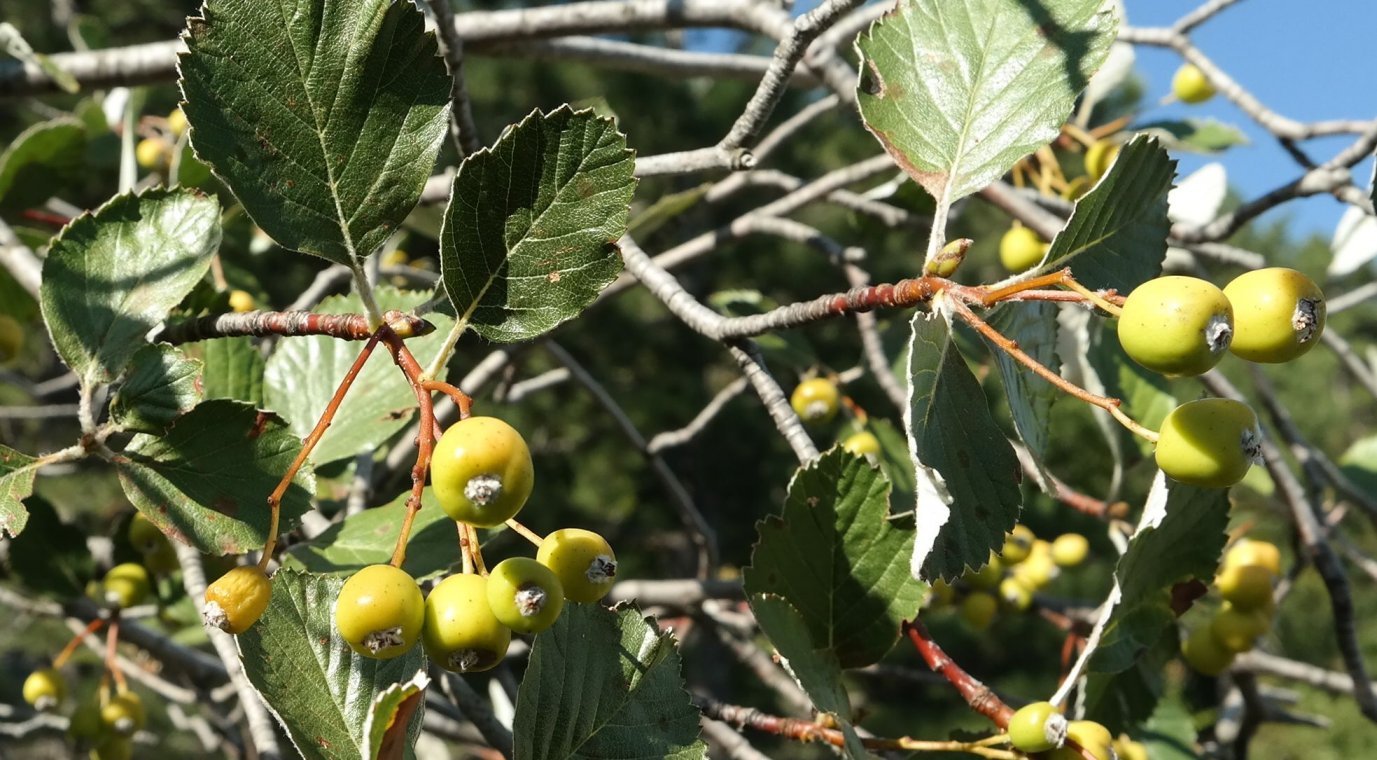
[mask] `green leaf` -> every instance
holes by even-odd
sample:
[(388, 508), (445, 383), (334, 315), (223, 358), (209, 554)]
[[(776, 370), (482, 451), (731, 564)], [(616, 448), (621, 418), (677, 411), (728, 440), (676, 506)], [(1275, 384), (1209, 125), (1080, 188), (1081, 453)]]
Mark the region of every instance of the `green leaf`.
[(801, 613), (814, 647), (830, 651), (843, 668), (864, 667), (881, 659), (898, 639), (902, 621), (917, 614), (924, 588), (908, 574), (907, 562), (912, 549), (913, 532), (889, 523), (889, 482), (876, 466), (837, 447), (800, 469), (793, 477), (781, 516), (770, 516), (756, 525), (760, 536), (752, 554), (751, 565), (744, 570), (744, 583), (748, 594), (777, 594)]
[(783, 597), (773, 594), (750, 594), (749, 603), (762, 630), (771, 641), (783, 665), (809, 696), (815, 707), (833, 717), (845, 735), (847, 755), (852, 758), (868, 758), (872, 756), (864, 747), (851, 724), (851, 706), (841, 679), (841, 666), (834, 652), (830, 648), (816, 646), (808, 634), (809, 627), (800, 612)]
[[(362, 451), (373, 450), (409, 423), (418, 402), (406, 376), (395, 364), (384, 346), (374, 351), (339, 408), (332, 423), (311, 455), (313, 461), (320, 464), (353, 457)], [(343, 341), (325, 336), (305, 336), (282, 341), (265, 365), (265, 405), (284, 416), (298, 437), (306, 438), (327, 406), (339, 384), (357, 358), (364, 343)], [(453, 323), (441, 314), (427, 316), (437, 329), (433, 334), (406, 341), (414, 355), (426, 357), (437, 351)], [(375, 294), (381, 309), (409, 310), (428, 299), (427, 293), (382, 287)], [(363, 305), (357, 295), (327, 297), (315, 311), (322, 313), (362, 313)]]
[(1138, 738), (1148, 747), (1150, 757), (1154, 760), (1195, 760), (1201, 755), (1197, 750), (1197, 732), (1190, 711), (1179, 699), (1171, 698), (1159, 702)]
[(1190, 118), (1188, 119), (1155, 121), (1135, 127), (1135, 131), (1150, 135), (1162, 141), (1167, 149), (1203, 153), (1219, 153), (1231, 147), (1248, 144), (1249, 140), (1243, 131), (1231, 124), (1227, 124), (1211, 118), (1206, 119)]
[[(991, 351), (1002, 380), (1016, 431), (1036, 464), (1043, 490), (1051, 492), (1051, 480), (1043, 465), (1051, 417), (1051, 406), (1061, 394), (1054, 386), (1016, 360), (1006, 352), (991, 344)], [(1057, 353), (1057, 306), (1048, 302), (1011, 303), (999, 309), (987, 320), (989, 324), (1043, 365), (1055, 371), (1059, 368)]]
[[(94, 561), (87, 546), (85, 533), (77, 526), (62, 522), (52, 505), (40, 497), (30, 497), (28, 501), (28, 524), (22, 537), (14, 538), (9, 545), (8, 568), (15, 578), (27, 589), (56, 599), (67, 600), (83, 595), (86, 582), (94, 575)], [(0, 446), (0, 456), (6, 451)]]
[(52, 62), (48, 56), (35, 52), (14, 25), (7, 22), (0, 22), (0, 51), (26, 64), (36, 66), (58, 86), (67, 93), (77, 93), (80, 89), (80, 84), (72, 75)]
[(146, 344), (145, 335), (165, 318), (204, 275), (220, 242), (219, 204), (216, 198), (185, 190), (154, 188), (141, 193), (118, 195), (92, 213), (75, 218), (54, 240), (44, 263), (41, 300), (43, 314), (59, 356), (86, 382), (109, 382), (119, 375), (137, 350)]
[(706, 747), (699, 739), (699, 713), (691, 704), (681, 676), (681, 661), (672, 634), (661, 631), (634, 606), (610, 610), (598, 606), (567, 603), (556, 625), (536, 638), (518, 694), (513, 728), (515, 760), (562, 760), (566, 758), (597, 758), (601, 760), (652, 758), (683, 760), (706, 757)]
[(1368, 493), (1377, 493), (1377, 435), (1371, 435), (1353, 442), (1341, 456), (1338, 462), (1341, 471), (1356, 486)]
[[(164, 532), (209, 554), (239, 554), (263, 547), (271, 519), (266, 500), (301, 449), (301, 441), (278, 418), (237, 401), (206, 401), (177, 419), (163, 436), (143, 434), (134, 437), (116, 462), (121, 484), (130, 501)], [(309, 466), (304, 466), (286, 492), (281, 505), (281, 531), (290, 530), (309, 507), (315, 481)]]
[(872, 417), (867, 420), (866, 429), (876, 436), (881, 448), (880, 454), (882, 470), (891, 483), (892, 488), (890, 498), (892, 504), (912, 504), (916, 494), (916, 485), (913, 465), (909, 454), (906, 436), (901, 432), (888, 420)]
[(949, 204), (982, 188), (1008, 171), (1018, 160), (1053, 140), (1071, 111), (1075, 98), (1105, 59), (1118, 27), (1111, 3), (1104, 0), (1060, 0), (1029, 3), (1024, 0), (901, 0), (894, 11), (877, 21), (855, 41), (863, 70), (856, 96), (864, 123), (901, 167), (941, 203)]
[(1141, 283), (1158, 276), (1165, 253), (1170, 224), (1167, 214), (1167, 195), (1171, 188), (1176, 165), (1156, 139), (1139, 136), (1123, 147), (1106, 175), (1080, 200), (1063, 230), (1052, 241), (1043, 270), (1048, 271), (1071, 266), (1078, 281), (1092, 289), (1113, 288), (1126, 295)]
[(501, 135), (495, 145), (466, 157), (455, 177), (440, 239), (442, 280), (454, 309), (481, 336), (494, 342), (513, 342), (532, 338), (579, 314), (622, 269), (617, 242), (626, 229), (630, 200), (635, 187), (633, 154), (611, 119), (599, 117), (590, 110), (575, 112), (565, 106), (547, 114), (536, 110)]
[[(283, 565), (317, 573), (348, 575), (367, 565), (387, 563), (392, 556), (406, 508), (407, 491), (385, 506), (365, 510), (331, 526), (312, 540), (293, 545), (283, 557)], [(423, 493), (422, 507), (415, 517), (407, 548), (403, 569), (419, 580), (437, 577), (461, 561), (454, 524), (434, 499), (430, 488)]]
[(85, 128), (77, 119), (66, 116), (32, 125), (14, 138), (0, 156), (0, 210), (21, 209), (41, 204), (78, 177), (83, 167), (86, 137)]
[(666, 224), (700, 203), (714, 185), (711, 183), (704, 183), (697, 186), (662, 196), (651, 205), (638, 213), (630, 220), (628, 234), (639, 241), (644, 241)]
[[(391, 686), (413, 678), (424, 666), (424, 657), (419, 646), (395, 658), (381, 661), (356, 655), (335, 631), (333, 608), (344, 579), (282, 570), (274, 575), (272, 600), (260, 621), (237, 638), (245, 673), (273, 710), (299, 752), (306, 760), (369, 757), (370, 738), (365, 729), (379, 699)], [(411, 738), (419, 731), (422, 711), (417, 709), (410, 714), (407, 732)]]
[(415, 206), (446, 134), (450, 80), (432, 34), (424, 32), (424, 16), (412, 3), (389, 0), (329, 0), (305, 3), (294, 0), (207, 0), (200, 17), (190, 18), (184, 38), (190, 52), (180, 55), (181, 85), (195, 153), (225, 181), (258, 225), (283, 246), (351, 266), (381, 247)]
[[(1175, 617), (1170, 607), (1170, 589), (1176, 583), (1191, 578), (1212, 579), (1225, 544), (1229, 506), (1226, 489), (1204, 489), (1173, 483), (1166, 485), (1165, 497), (1158, 490), (1166, 479), (1162, 479), (1149, 498), (1147, 523), (1135, 534), (1114, 572), (1122, 596), (1112, 611), (1099, 645), (1087, 666), (1091, 672), (1113, 673), (1127, 669), (1168, 630), (1173, 630)], [(1154, 500), (1164, 498), (1165, 502), (1160, 520), (1153, 520)]]
[(953, 580), (969, 568), (985, 566), (991, 550), (1002, 547), (1005, 535), (1016, 523), (1021, 503), (1021, 470), (1013, 449), (991, 415), (984, 392), (953, 341), (950, 325), (942, 316), (919, 312), (913, 317), (909, 372), (910, 381), (909, 442), (918, 481), (917, 524), (911, 570), (925, 578)]
[(425, 698), (425, 691), (431, 681), (423, 669), (406, 682), (394, 684), (375, 697), (367, 719), (364, 734), (367, 738), (367, 751), (363, 758), (382, 760), (400, 759), (413, 749), (420, 730), (421, 721), (413, 718), (421, 716)]
[(160, 433), (179, 416), (195, 407), (201, 400), (201, 361), (187, 358), (177, 347), (163, 345), (141, 347), (134, 355), (122, 385), (114, 397), (111, 406), (111, 414), (114, 420), (133, 432)]
[(1114, 734), (1129, 730), (1150, 716), (1158, 704), (1166, 688), (1164, 676), (1167, 665), (1177, 656), (1177, 643), (1174, 636), (1159, 636), (1156, 642), (1142, 652), (1129, 668), (1116, 673), (1090, 673), (1084, 682), (1084, 718), (1101, 723)]
[(24, 530), (29, 518), (29, 513), (22, 501), (32, 494), (34, 481), (37, 470), (35, 459), (4, 445), (0, 445), (0, 538), (7, 534), (12, 537), (16, 537)]
[(265, 368), (265, 360), (250, 337), (234, 337), (199, 342), (193, 349), (199, 354), (203, 363), (203, 388), (206, 399), (225, 399), (238, 400), (260, 407), (264, 402), (263, 379)]

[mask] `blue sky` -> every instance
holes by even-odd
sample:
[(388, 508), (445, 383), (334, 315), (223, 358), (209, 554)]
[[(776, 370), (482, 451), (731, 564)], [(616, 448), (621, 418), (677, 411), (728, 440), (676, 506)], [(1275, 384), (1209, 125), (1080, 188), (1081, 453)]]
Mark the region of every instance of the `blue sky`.
[[(1230, 7), (1192, 32), (1192, 39), (1200, 49), (1272, 110), (1300, 121), (1341, 118), (1369, 119), (1377, 115), (1377, 74), (1371, 64), (1370, 48), (1377, 25), (1377, 4), (1366, 0), (1247, 0)], [(1228, 101), (1218, 98), (1201, 105), (1150, 106), (1144, 118), (1214, 117), (1242, 128), (1252, 144), (1232, 149), (1219, 158), (1227, 168), (1231, 184), (1249, 199), (1295, 178), (1300, 170), (1274, 139)], [(1297, 233), (1316, 232), (1328, 239), (1345, 207), (1328, 195), (1286, 203), (1263, 219), (1289, 214)], [(1170, 91), (1170, 80), (1181, 59), (1172, 51), (1138, 46), (1136, 67), (1147, 84), (1147, 104), (1155, 104)], [(1129, 21), (1134, 26), (1166, 26), (1201, 3), (1196, 0), (1124, 0)], [(1310, 140), (1304, 145), (1314, 160), (1326, 160), (1351, 141), (1351, 137)], [(1179, 155), (1181, 177), (1213, 158)], [(1373, 174), (1371, 158), (1354, 168), (1354, 178), (1365, 189)]]

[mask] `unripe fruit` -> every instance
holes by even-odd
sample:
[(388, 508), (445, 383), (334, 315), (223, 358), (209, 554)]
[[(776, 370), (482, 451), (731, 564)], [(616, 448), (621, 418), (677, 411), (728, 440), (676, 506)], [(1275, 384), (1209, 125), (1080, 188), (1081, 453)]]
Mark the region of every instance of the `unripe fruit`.
[(1236, 656), (1215, 639), (1208, 626), (1203, 626), (1197, 628), (1189, 634), (1181, 649), (1184, 660), (1195, 670), (1207, 676), (1217, 676), (1229, 667)]
[(1168, 414), (1161, 424), (1155, 455), (1157, 465), (1168, 477), (1185, 484), (1210, 488), (1226, 488), (1242, 480), (1251, 465), (1261, 457), (1261, 437), (1256, 416), (1247, 405), (1230, 399), (1208, 398), (1182, 404)]
[(800, 382), (791, 393), (791, 406), (803, 422), (810, 424), (818, 424), (828, 422), (836, 415), (839, 406), (840, 394), (836, 383), (827, 378), (817, 377)]
[(1225, 293), (1212, 284), (1198, 278), (1182, 276), (1164, 276), (1145, 282), (1133, 290), (1126, 299), (1118, 323), (1118, 338), (1125, 352), (1141, 366), (1168, 376), (1199, 375), (1211, 369), (1226, 353), (1233, 337), (1233, 310)]
[(65, 683), (60, 672), (53, 668), (41, 668), (30, 673), (26, 678), (22, 687), (22, 695), (26, 703), (39, 711), (45, 711), (57, 708), (62, 702), (65, 696)]
[(1068, 723), (1063, 715), (1049, 701), (1030, 703), (1016, 711), (1008, 722), (1007, 733), (1014, 748), (1026, 753), (1044, 752), (1061, 746), (1066, 736)]
[(876, 436), (866, 430), (852, 435), (843, 441), (842, 448), (846, 451), (860, 457), (878, 456), (880, 452), (880, 444)]
[(135, 148), (135, 156), (137, 164), (146, 169), (156, 169), (167, 163), (170, 151), (166, 143), (158, 138), (144, 138), (138, 142)]
[(1249, 610), (1226, 602), (1215, 615), (1210, 624), (1210, 631), (1217, 642), (1224, 648), (1235, 653), (1247, 651), (1253, 648), (1257, 639), (1270, 629), (1272, 622), (1271, 609), (1266, 606)]
[(93, 698), (81, 700), (74, 711), (69, 724), (68, 733), (73, 739), (89, 741), (97, 739), (103, 732), (103, 725), (100, 714), (100, 704)]
[(95, 760), (130, 760), (133, 756), (132, 742), (129, 738), (119, 735), (111, 735), (98, 742), (92, 750), (91, 757)]
[(1053, 542), (1051, 549), (1051, 556), (1055, 564), (1062, 567), (1068, 567), (1080, 564), (1088, 556), (1089, 546), (1088, 541), (1085, 536), (1075, 533), (1069, 533), (1058, 536)]
[(969, 571), (963, 575), (963, 580), (975, 588), (979, 589), (990, 590), (997, 588), (1004, 575), (1002, 564), (996, 555), (992, 552), (986, 565), (975, 571)]
[(117, 607), (126, 608), (138, 605), (149, 595), (151, 587), (147, 570), (139, 563), (123, 563), (108, 570), (103, 580), (103, 595), (106, 602)]
[(1012, 575), (1031, 590), (1038, 590), (1049, 584), (1058, 573), (1058, 569), (1051, 555), (1051, 544), (1038, 538), (1034, 543), (1027, 558), (1012, 569)]
[(482, 527), (499, 526), (517, 514), (530, 496), (534, 482), (534, 469), (529, 449), (522, 435), (503, 420), (490, 417), (469, 417), (450, 426), (437, 442), (431, 464), (431, 476), (434, 493), (442, 508), (452, 519)]
[(1242, 539), (1229, 548), (1224, 555), (1223, 568), (1251, 566), (1260, 566), (1266, 568), (1274, 575), (1281, 575), (1281, 559), (1278, 547), (1270, 542), (1248, 539)]
[(237, 313), (245, 313), (255, 310), (256, 304), (253, 295), (243, 290), (232, 290), (229, 294), (228, 299), (228, 303), (231, 309)]
[(145, 711), (140, 698), (133, 692), (126, 691), (116, 695), (102, 707), (100, 713), (102, 724), (109, 730), (123, 737), (131, 736), (145, 725), (146, 720)]
[[(1096, 760), (1114, 760), (1113, 740), (1108, 730), (1102, 725), (1092, 721), (1079, 720), (1068, 722), (1066, 738), (1085, 750)], [(1084, 755), (1068, 745), (1053, 751), (1048, 755), (1048, 760), (1084, 760)]]
[(1032, 530), (1021, 524), (1015, 526), (1007, 535), (1000, 554), (1001, 560), (1007, 565), (1014, 565), (1022, 562), (1029, 556), (1036, 537)]
[(616, 577), (617, 564), (615, 555), (606, 540), (595, 532), (574, 528), (566, 528), (550, 533), (544, 538), (537, 551), (537, 561), (551, 569), (560, 581), (566, 600), (584, 603), (598, 602), (610, 591)]
[(174, 108), (169, 114), (167, 118), (167, 125), (169, 130), (176, 136), (180, 137), (186, 130), (188, 126), (188, 122), (184, 112), (179, 108)]
[(1031, 606), (1033, 599), (1032, 592), (1019, 578), (1011, 576), (1003, 579), (999, 585), (999, 594), (1001, 599), (1011, 607), (1019, 611), (1027, 610)]
[(462, 574), (449, 576), (433, 588), (426, 600), (422, 640), (426, 653), (442, 667), (455, 672), (468, 673), (488, 670), (500, 663), (510, 644), (511, 630), (502, 624), (494, 614), (489, 604), (487, 589), (488, 579), (474, 574)]
[(240, 566), (233, 568), (206, 588), (203, 615), (204, 623), (231, 634), (242, 633), (254, 624), (263, 614), (271, 598), (272, 590), (271, 581), (258, 566)]
[(999, 246), (1000, 260), (1006, 270), (1015, 273), (1022, 272), (1040, 264), (1050, 245), (1041, 239), (1035, 231), (1021, 225), (1014, 225), (1002, 236)]
[(1232, 280), (1223, 290), (1234, 308), (1235, 334), (1230, 350), (1242, 359), (1262, 363), (1281, 363), (1300, 357), (1318, 343), (1326, 322), (1326, 307), (1324, 297), (1318, 286), (1303, 273), (1287, 268), (1273, 267), (1248, 272)]
[(152, 550), (143, 555), (143, 564), (148, 571), (156, 575), (166, 575), (181, 568), (174, 547), (165, 539), (163, 543)]
[(487, 579), (487, 600), (493, 614), (504, 625), (517, 632), (531, 634), (546, 630), (556, 622), (563, 607), (564, 593), (559, 580), (549, 568), (535, 560), (522, 557), (505, 559), (493, 569)]
[(376, 659), (389, 659), (403, 654), (413, 646), (420, 635), (425, 615), (425, 604), (415, 580), (405, 571), (389, 565), (370, 565), (360, 570), (346, 581), (337, 600), (335, 614), (336, 626), (341, 636), (356, 654)]
[(1119, 153), (1120, 147), (1117, 143), (1107, 140), (1098, 140), (1086, 150), (1084, 162), (1086, 172), (1093, 181), (1098, 181), (1107, 171)]
[(25, 337), (24, 329), (17, 320), (7, 314), (0, 314), (0, 364), (4, 364), (14, 359), (22, 349)]
[(1224, 599), (1240, 609), (1247, 610), (1265, 609), (1270, 607), (1273, 601), (1273, 590), (1272, 583), (1274, 576), (1267, 568), (1260, 566), (1236, 566), (1226, 568), (1216, 576), (1215, 583)]
[(140, 512), (135, 512), (128, 526), (127, 535), (130, 544), (138, 552), (145, 555), (157, 549), (161, 545), (167, 543), (168, 539), (159, 529)]
[(960, 606), (960, 616), (964, 622), (977, 631), (986, 629), (993, 620), (997, 612), (998, 602), (992, 594), (984, 591), (975, 591), (966, 595)]
[(1187, 63), (1181, 66), (1174, 75), (1172, 83), (1172, 90), (1177, 99), (1189, 104), (1198, 104), (1209, 100), (1215, 95), (1216, 91), (1200, 69), (1193, 64)]

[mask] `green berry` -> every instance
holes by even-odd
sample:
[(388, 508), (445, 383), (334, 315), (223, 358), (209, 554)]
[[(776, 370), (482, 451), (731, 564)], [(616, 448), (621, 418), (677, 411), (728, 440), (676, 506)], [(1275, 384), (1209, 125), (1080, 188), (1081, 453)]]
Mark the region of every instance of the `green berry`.
[(963, 579), (974, 588), (988, 590), (997, 588), (1004, 576), (1003, 566), (997, 556), (992, 552), (987, 563), (978, 570), (968, 571), (963, 575)]
[(1262, 363), (1283, 363), (1301, 356), (1317, 344), (1325, 326), (1326, 310), (1324, 297), (1318, 286), (1303, 273), (1288, 268), (1272, 267), (1244, 273), (1229, 283), (1223, 291), (1233, 305), (1235, 333), (1230, 349), (1235, 355), (1250, 361)]
[(141, 699), (133, 692), (127, 691), (116, 695), (101, 708), (100, 715), (101, 721), (107, 730), (124, 737), (131, 736), (146, 725), (146, 715)]
[(128, 608), (138, 605), (148, 597), (151, 591), (151, 586), (147, 570), (141, 563), (123, 563), (110, 569), (102, 581), (104, 601), (119, 608)]
[(239, 566), (232, 569), (208, 586), (204, 595), (205, 601), (203, 616), (206, 625), (212, 626), (231, 634), (239, 634), (251, 627), (263, 614), (271, 598), (272, 590), (271, 581), (258, 566)]
[(567, 600), (583, 603), (597, 602), (610, 591), (616, 578), (617, 563), (615, 555), (607, 541), (595, 532), (574, 528), (565, 528), (547, 535), (538, 548), (537, 561), (551, 569), (559, 580)]
[(1068, 726), (1068, 722), (1050, 702), (1043, 701), (1029, 704), (1016, 711), (1008, 722), (1007, 733), (1014, 748), (1026, 753), (1044, 752), (1059, 747), (1065, 739)]
[(1224, 568), (1258, 565), (1266, 568), (1274, 575), (1281, 575), (1281, 559), (1280, 552), (1277, 546), (1269, 542), (1250, 539), (1242, 539), (1229, 548), (1224, 555), (1223, 564)]
[(563, 607), (564, 593), (559, 580), (551, 570), (536, 560), (522, 557), (506, 559), (493, 568), (487, 580), (487, 599), (492, 612), (501, 623), (517, 632), (531, 634), (546, 630), (556, 622)]
[(25, 702), (38, 711), (46, 711), (55, 709), (61, 704), (65, 696), (65, 683), (60, 672), (53, 668), (41, 668), (30, 673), (26, 678), (22, 687), (22, 694)]
[(803, 422), (810, 424), (818, 424), (830, 421), (836, 414), (839, 407), (840, 393), (836, 383), (827, 378), (817, 377), (802, 381), (797, 385), (791, 395), (791, 406)]
[(984, 591), (975, 591), (966, 595), (960, 605), (960, 615), (963, 621), (973, 629), (978, 631), (983, 630), (989, 626), (997, 613), (998, 601), (991, 593)]
[(861, 431), (850, 436), (842, 442), (842, 449), (858, 457), (867, 457), (878, 456), (881, 450), (880, 443), (874, 434), (868, 431)]
[(114, 734), (101, 739), (92, 750), (91, 757), (95, 760), (130, 760), (133, 756), (133, 745), (131, 740), (125, 736)]
[(1023, 272), (1036, 266), (1041, 262), (1047, 251), (1049, 246), (1038, 234), (1029, 228), (1016, 224), (1009, 229), (1002, 237), (999, 244), (999, 252), (1000, 260), (1006, 270), (1014, 273)]
[(1272, 619), (1270, 605), (1252, 609), (1245, 609), (1226, 602), (1215, 615), (1210, 624), (1210, 631), (1217, 642), (1224, 648), (1237, 654), (1252, 649), (1257, 639), (1271, 629)]
[(1225, 671), (1232, 663), (1235, 655), (1216, 640), (1209, 626), (1202, 626), (1192, 631), (1183, 644), (1181, 649), (1183, 657), (1193, 669), (1207, 676), (1216, 676)]
[(1002, 561), (1007, 565), (1015, 565), (1024, 561), (1029, 555), (1036, 538), (1035, 534), (1027, 526), (1019, 524), (1015, 526), (1006, 536), (1000, 555)]
[(472, 574), (461, 574), (447, 577), (432, 589), (425, 602), (424, 623), (421, 639), (426, 652), (441, 667), (455, 672), (468, 673), (489, 670), (501, 662), (510, 644), (511, 630), (500, 622), (491, 609), (488, 596), (488, 578)]
[(81, 700), (74, 711), (69, 724), (68, 733), (74, 739), (81, 741), (95, 741), (103, 732), (103, 726), (100, 713), (102, 709), (93, 694), (91, 698)]
[(389, 659), (403, 654), (413, 646), (420, 635), (425, 615), (425, 604), (415, 580), (406, 572), (390, 565), (370, 565), (358, 571), (345, 582), (337, 599), (335, 613), (336, 627), (344, 641), (359, 655), (376, 659)]
[(1216, 93), (1215, 89), (1200, 69), (1193, 64), (1187, 63), (1181, 66), (1174, 75), (1172, 82), (1172, 89), (1174, 94), (1180, 101), (1190, 104), (1197, 104), (1210, 100)]
[(1251, 465), (1261, 457), (1261, 437), (1256, 416), (1247, 405), (1230, 399), (1208, 398), (1186, 403), (1173, 410), (1162, 422), (1155, 454), (1157, 466), (1170, 478), (1185, 484), (1209, 488), (1226, 488), (1242, 480)]
[(1164, 276), (1141, 284), (1131, 292), (1125, 301), (1118, 322), (1118, 338), (1125, 352), (1137, 363), (1150, 370), (1169, 376), (1199, 375), (1214, 367), (1227, 351), (1233, 338), (1233, 310), (1224, 292), (1210, 283), (1197, 278), (1181, 276)]
[(1092, 181), (1098, 181), (1108, 170), (1119, 153), (1120, 147), (1117, 143), (1107, 140), (1098, 140), (1087, 149), (1084, 161), (1086, 173)]
[(1216, 576), (1215, 583), (1223, 598), (1241, 610), (1269, 609), (1273, 602), (1273, 584), (1274, 576), (1268, 568), (1260, 565), (1226, 567)]
[(534, 470), (529, 448), (520, 433), (502, 420), (490, 417), (470, 417), (456, 423), (445, 431), (435, 448), (431, 464), (432, 487), (439, 504), (452, 519), (482, 527), (499, 526), (517, 514), (530, 496), (534, 482)]

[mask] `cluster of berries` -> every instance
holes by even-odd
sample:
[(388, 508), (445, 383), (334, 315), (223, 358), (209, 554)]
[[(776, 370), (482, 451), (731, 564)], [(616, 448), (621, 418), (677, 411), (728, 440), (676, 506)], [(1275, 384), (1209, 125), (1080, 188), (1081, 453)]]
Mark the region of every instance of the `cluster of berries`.
[(992, 622), (1001, 604), (1008, 608), (1023, 611), (1031, 606), (1034, 593), (1046, 587), (1060, 572), (1060, 568), (1078, 565), (1088, 557), (1089, 545), (1085, 536), (1075, 533), (1062, 534), (1050, 542), (1039, 538), (1025, 525), (1017, 525), (1007, 536), (1000, 554), (991, 553), (989, 562), (978, 570), (967, 571), (953, 587), (941, 581), (933, 583), (930, 603), (933, 607), (959, 604), (959, 613), (963, 621), (976, 630), (983, 630)]
[(1069, 745), (1074, 744), (1097, 760), (1147, 760), (1148, 754), (1145, 746), (1125, 735), (1113, 738), (1107, 728), (1097, 722), (1085, 720), (1067, 720), (1052, 703), (1044, 701), (1027, 705), (1015, 712), (1006, 728), (1010, 744), (1024, 753), (1042, 753), (1035, 756), (1044, 760), (1083, 760), (1088, 756)]
[[(1221, 289), (1204, 280), (1185, 276), (1162, 276), (1136, 287), (1125, 300), (1118, 322), (1118, 338), (1126, 354), (1141, 366), (1169, 377), (1194, 376), (1209, 371), (1229, 352), (1256, 363), (1284, 363), (1298, 358), (1318, 343), (1326, 321), (1325, 299), (1317, 285), (1303, 274), (1288, 268), (1274, 267), (1246, 272)], [(1261, 438), (1255, 413), (1245, 404), (1229, 399), (1210, 398), (1186, 403), (1173, 410), (1162, 423), (1155, 455), (1158, 467), (1171, 479), (1195, 486), (1221, 488), (1237, 484), (1260, 457)]]
[[(68, 733), (79, 746), (90, 746), (93, 760), (129, 760), (133, 753), (132, 736), (146, 724), (145, 709), (137, 693), (121, 687), (113, 692), (105, 689), (98, 690), (77, 705), (70, 719)], [(39, 711), (54, 711), (60, 708), (66, 697), (66, 686), (60, 671), (55, 667), (37, 669), (27, 677), (21, 690), (25, 701)]]
[(140, 140), (135, 147), (135, 159), (139, 166), (149, 170), (162, 170), (167, 168), (171, 162), (175, 147), (188, 126), (186, 116), (180, 108), (174, 108), (164, 120), (150, 119), (160, 124), (155, 125), (154, 133)]
[(1211, 676), (1219, 675), (1231, 665), (1236, 655), (1252, 649), (1260, 637), (1272, 628), (1276, 613), (1272, 587), (1280, 573), (1280, 552), (1276, 546), (1268, 542), (1244, 539), (1238, 542), (1227, 551), (1214, 584), (1224, 601), (1208, 625), (1199, 627), (1189, 634), (1182, 646), (1182, 654), (1188, 664), (1198, 672)]

